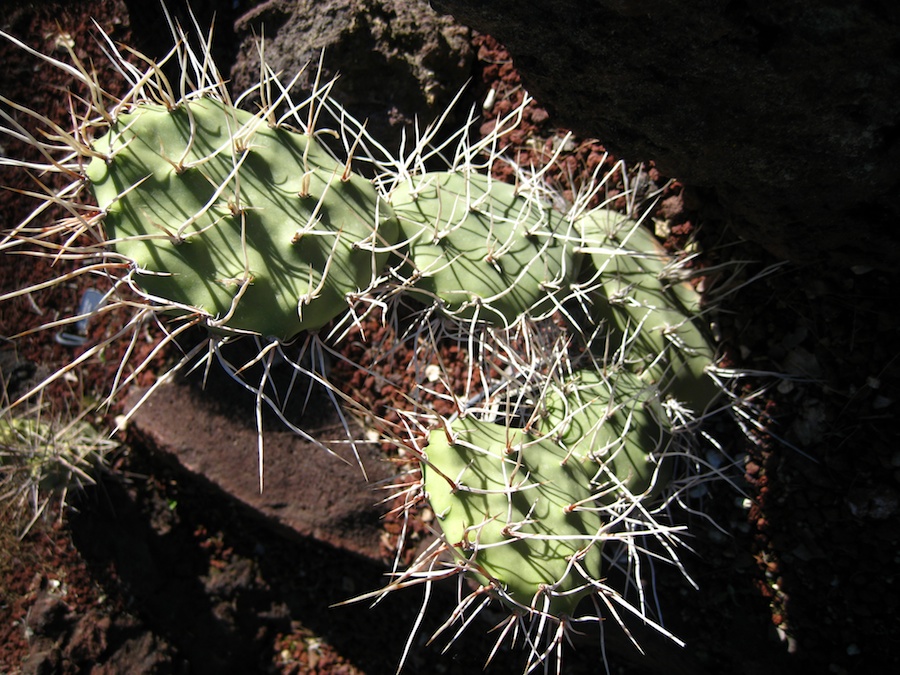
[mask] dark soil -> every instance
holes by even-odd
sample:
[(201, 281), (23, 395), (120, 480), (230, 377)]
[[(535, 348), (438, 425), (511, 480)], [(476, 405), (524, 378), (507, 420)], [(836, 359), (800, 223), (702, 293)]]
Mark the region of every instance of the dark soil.
[[(650, 635), (642, 637), (647, 656), (641, 658), (612, 627), (607, 631), (607, 655), (613, 673), (890, 673), (900, 666), (896, 569), (900, 521), (900, 448), (894, 424), (900, 385), (900, 322), (890, 296), (897, 282), (886, 273), (774, 265), (763, 252), (732, 237), (722, 223), (699, 223), (678, 182), (669, 185), (658, 214), (669, 230), (668, 245), (676, 249), (695, 237), (706, 252), (708, 292), (728, 292), (712, 271), (719, 262), (751, 260), (737, 277), (749, 283), (723, 297), (719, 329), (728, 363), (760, 373), (737, 386), (754, 402), (746, 422), (749, 439), (728, 425), (713, 430), (740, 464), (732, 474), (744, 495), (722, 483), (700, 505), (726, 532), (699, 517), (691, 525), (695, 553), (682, 556), (701, 589), (693, 592), (671, 570), (660, 570), (658, 588), (668, 627), (688, 643), (684, 650)], [(375, 607), (334, 604), (384, 585), (388, 547), (381, 558), (291, 533), (132, 435), (98, 485), (74, 497), (69, 510), (40, 519), (21, 542), (9, 517), (0, 532), (0, 673), (390, 673), (395, 670), (421, 602), (420, 590), (393, 595)], [(471, 628), (442, 655), (446, 642), (423, 644), (455, 604), (453, 587), (437, 593), (407, 662), (407, 672), (468, 673), (480, 671), (493, 640), (490, 618)], [(91, 14), (117, 38), (127, 39), (133, 29), (121, 5), (111, 1), (86, 3), (63, 13), (27, 9), (8, 20), (37, 47), (51, 51), (57, 23), (71, 35), (81, 35)], [(488, 36), (476, 36), (476, 85), (483, 94), (493, 86), (497, 102), (484, 123), (514, 106), (522, 95), (509, 55)], [(48, 108), (56, 95), (49, 74), (32, 75), (15, 50), (2, 43), (2, 94)], [(8, 335), (56, 315), (71, 316), (85, 285), (75, 285), (41, 297), (42, 318), (24, 301), (4, 303), (0, 334)], [(18, 341), (15, 355), (5, 355), (4, 376), (15, 363), (22, 383), (78, 355), (44, 334)], [(104, 361), (50, 391), (50, 403), (63, 409), (97, 397), (111, 381), (118, 355), (111, 351)], [(534, 104), (516, 142), (523, 162), (548, 151), (561, 134), (543, 109)], [(555, 175), (562, 183), (605, 160), (602, 144), (574, 138)], [(567, 655), (565, 673), (597, 673), (602, 655), (596, 634), (586, 634)], [(0, 293), (16, 288), (41, 271), (5, 258), (0, 263)], [(23, 217), (21, 203), (4, 191), (0, 207), (4, 227)], [(488, 672), (519, 672), (520, 656), (501, 650)], [(99, 340), (110, 328), (111, 318), (92, 323), (90, 340)], [(644, 174), (661, 186), (667, 179), (648, 164)], [(386, 540), (396, 535), (396, 522), (383, 524)], [(233, 429), (222, 423), (221, 444), (227, 443)], [(319, 482), (328, 490), (327, 470)]]

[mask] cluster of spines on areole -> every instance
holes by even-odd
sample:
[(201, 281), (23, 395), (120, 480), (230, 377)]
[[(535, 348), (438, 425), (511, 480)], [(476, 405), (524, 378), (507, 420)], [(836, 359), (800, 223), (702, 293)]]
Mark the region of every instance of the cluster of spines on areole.
[[(215, 330), (277, 338), (261, 349), (257, 362), (269, 367), (282, 344), (303, 330), (318, 330), (360, 300), (385, 307), (383, 298), (414, 297), (429, 319), (438, 311), (471, 346), (483, 325), (509, 369), (506, 382), (483, 382), (481, 410), (496, 404), (526, 419), (523, 427), (478, 418), (458, 395), (459, 418), (433, 420), (432, 445), (420, 452), (432, 500), (448, 487), (440, 518), (458, 518), (458, 511), (480, 512), (480, 520), (446, 525), (462, 535), (445, 535), (440, 545), (456, 556), (459, 571), (485, 583), (479, 599), (502, 598), (513, 614), (502, 635), (518, 631), (529, 614), (538, 618), (528, 641), (538, 662), (547, 655), (538, 646), (549, 622), (557, 622), (549, 645), (559, 648), (581, 597), (598, 596), (610, 611), (628, 604), (603, 582), (604, 566), (616, 563), (622, 553), (609, 551), (618, 542), (630, 558), (641, 536), (676, 544), (675, 530), (655, 522), (647, 498), (665, 490), (664, 466), (674, 428), (666, 416), (663, 397), (673, 394), (701, 413), (715, 394), (704, 379), (714, 353), (691, 318), (693, 297), (666, 278), (665, 259), (641, 227), (611, 211), (587, 209), (581, 202), (564, 214), (556, 210), (538, 171), (511, 186), (490, 179), (490, 164), (501, 160), (500, 139), (521, 109), (489, 139), (470, 144), (461, 132), (448, 172), (423, 170), (446, 146), (431, 147), (432, 131), (417, 138), (409, 155), (387, 160), (361, 156), (380, 172), (373, 182), (364, 181), (350, 168), (355, 148), (380, 148), (352, 119), (341, 136), (349, 158), (338, 162), (317, 139), (318, 116), (331, 105), (325, 87), (297, 106), (290, 99), (289, 90), (265, 67), (256, 90), (263, 104), (255, 116), (236, 107), (251, 91), (233, 102), (211, 60), (197, 57), (180, 39), (172, 54), (184, 73), (177, 94), (156, 63), (139, 70), (107, 43), (131, 90), (121, 98), (110, 97), (87, 72), (49, 58), (89, 88), (91, 114), (65, 147), (79, 157), (75, 172), (88, 160), (86, 172), (101, 206), (88, 217), (119, 266), (123, 257), (135, 264), (123, 280), (160, 305), (151, 311), (172, 311)], [(290, 197), (302, 215), (259, 201), (272, 185), (248, 169), (262, 152), (263, 137), (274, 134), (293, 152)], [(553, 315), (563, 315), (564, 330), (578, 332), (591, 372), (603, 375), (589, 386), (580, 384), (567, 353), (554, 347), (549, 365), (532, 326), (554, 322)], [(285, 214), (278, 255), (254, 238), (280, 228), (255, 222), (263, 211)], [(606, 458), (613, 441), (581, 447), (571, 427), (584, 427), (583, 438), (618, 429), (623, 445)], [(345, 234), (346, 218), (328, 230), (323, 222), (349, 203), (364, 228), (353, 236)], [(190, 183), (185, 191), (200, 199), (197, 208), (185, 212), (177, 190), (150, 189), (150, 180)], [(349, 281), (329, 298), (321, 315), (311, 307), (342, 267), (350, 270)], [(426, 581), (446, 575), (432, 549), (411, 570)], [(539, 519), (529, 494), (547, 502), (550, 485), (557, 489), (562, 513)], [(508, 577), (536, 560), (553, 561), (553, 572), (535, 581)], [(130, 161), (155, 167), (121, 185), (115, 185), (117, 169)], [(207, 258), (228, 251), (233, 269), (198, 275)], [(497, 496), (505, 518), (498, 540), (487, 545), (479, 535), (497, 520)], [(637, 487), (609, 467), (641, 465), (639, 475), (652, 477)], [(511, 332), (531, 341), (525, 361), (514, 359)], [(142, 124), (170, 126), (140, 150)], [(302, 257), (317, 240), (329, 240), (315, 265)], [(151, 267), (162, 247), (181, 268)], [(534, 458), (551, 459), (552, 479), (532, 480), (541, 473)], [(575, 404), (560, 391), (591, 392), (588, 403)], [(557, 469), (577, 464), (582, 473), (562, 479)], [(171, 223), (155, 217), (154, 208), (176, 213)], [(477, 470), (480, 478), (466, 489), (463, 474)], [(284, 281), (258, 296), (267, 277)], [(659, 434), (650, 449), (634, 436)], [(605, 402), (605, 416), (582, 415)], [(268, 400), (262, 381), (254, 390), (259, 401)], [(273, 324), (271, 308), (280, 303), (283, 310)], [(576, 326), (574, 303), (587, 323)], [(270, 172), (279, 162), (263, 159), (263, 169)], [(457, 471), (444, 467), (463, 457)], [(105, 137), (93, 139), (101, 128), (111, 129)], [(522, 531), (531, 520), (538, 531)]]

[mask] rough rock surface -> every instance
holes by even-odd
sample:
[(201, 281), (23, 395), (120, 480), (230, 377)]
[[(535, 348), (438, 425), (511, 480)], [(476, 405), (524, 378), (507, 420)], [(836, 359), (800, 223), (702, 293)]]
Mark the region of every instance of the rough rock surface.
[(473, 57), (467, 30), (448, 16), (440, 16), (423, 0), (267, 0), (236, 20), (235, 28), (240, 44), (236, 62), (232, 70), (232, 81), (235, 91), (243, 91), (259, 81), (259, 38), (264, 37), (265, 60), (286, 81), (310, 62), (299, 87), (306, 88), (313, 80), (320, 55), (324, 49), (322, 81), (340, 75), (333, 92), (336, 98), (359, 120), (368, 120), (367, 130), (392, 151), (398, 146), (401, 129), (409, 130), (416, 118), (427, 123), (444, 109), (470, 76)]
[[(331, 455), (274, 422), (266, 428), (264, 442), (264, 492), (259, 491), (257, 454), (247, 450), (256, 446), (257, 439), (252, 410), (243, 409), (239, 411), (215, 401), (226, 401), (235, 393), (224, 394), (220, 385), (215, 387), (216, 393), (205, 396), (194, 387), (184, 384), (164, 386), (135, 412), (130, 429), (133, 438), (141, 440), (257, 513), (274, 529), (293, 537), (309, 537), (381, 562), (382, 511), (375, 505), (382, 498), (372, 486), (390, 477), (393, 473), (374, 445), (361, 443), (357, 446), (369, 480), (368, 484), (349, 447), (335, 443), (332, 449), (340, 458)], [(320, 438), (338, 438), (344, 433), (337, 416), (326, 401), (313, 415)], [(141, 392), (135, 392), (131, 400), (136, 403)]]
[(508, 47), (528, 89), (559, 123), (596, 137), (631, 159), (650, 159), (700, 192), (705, 209), (718, 204), (744, 236), (762, 244), (777, 255), (799, 261), (830, 259), (840, 263), (895, 268), (900, 262), (900, 242), (896, 226), (900, 213), (900, 97), (900, 4), (879, 1), (860, 3), (837, 0), (762, 0), (746, 2), (659, 0), (651, 4), (626, 0), (548, 0), (526, 3), (515, 0), (433, 0), (433, 5), (471, 27), (494, 36)]

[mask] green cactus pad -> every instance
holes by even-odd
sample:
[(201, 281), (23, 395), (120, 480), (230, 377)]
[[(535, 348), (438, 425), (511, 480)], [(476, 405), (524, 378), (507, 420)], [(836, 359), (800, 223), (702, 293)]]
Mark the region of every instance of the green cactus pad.
[(404, 235), (409, 242), (409, 256), (415, 269), (415, 288), (427, 295), (439, 299), (447, 314), (464, 319), (478, 318), (494, 324), (510, 325), (523, 315), (537, 316), (553, 311), (556, 302), (568, 289), (569, 282), (577, 273), (573, 253), (565, 238), (567, 223), (561, 215), (539, 201), (519, 194), (515, 187), (475, 173), (435, 172), (415, 177), (395, 188), (390, 198)]
[(464, 417), (452, 423), (455, 442), (450, 443), (443, 428), (431, 433), (427, 450), (428, 463), (423, 466), (425, 488), (446, 540), (451, 543), (481, 584), (494, 583), (506, 593), (500, 595), (512, 604), (537, 607), (558, 616), (572, 616), (580, 599), (593, 591), (590, 581), (570, 562), (576, 554), (591, 579), (601, 578), (602, 544), (598, 537), (605, 524), (597, 511), (569, 507), (580, 502), (589, 506), (594, 491), (591, 482), (598, 466), (591, 460), (569, 456), (565, 449), (548, 439), (530, 437), (522, 430)]
[(616, 211), (596, 209), (585, 214), (577, 223), (594, 266), (600, 272), (595, 297), (598, 316), (618, 328), (628, 341), (627, 364), (646, 381), (657, 384), (661, 390), (699, 411), (704, 411), (721, 392), (706, 370), (715, 363), (715, 352), (696, 318), (700, 309), (699, 295), (688, 283), (670, 279), (666, 271), (671, 259), (650, 231)]
[(643, 382), (638, 376), (626, 371), (617, 371), (613, 377), (606, 377), (595, 371), (585, 370), (578, 372), (559, 389), (551, 389), (544, 400), (544, 418), (541, 423), (541, 431), (554, 439), (572, 455), (582, 461), (589, 458), (599, 463), (600, 469), (594, 478), (595, 490), (600, 495), (599, 502), (613, 504), (625, 495), (639, 499), (656, 496), (665, 486), (671, 474), (671, 465), (664, 456), (671, 440), (666, 416), (654, 387)]
[(100, 207), (105, 210), (104, 225), (118, 252), (136, 264), (136, 282), (145, 292), (163, 301), (196, 308), (211, 318), (210, 325), (288, 339), (305, 329), (317, 329), (347, 308), (347, 295), (368, 288), (388, 256), (372, 249), (397, 240), (398, 227), (371, 184), (357, 175), (342, 176), (344, 168), (304, 135), (266, 126), (259, 118), (214, 99), (199, 98), (170, 109), (145, 103), (118, 117), (109, 132), (94, 144), (94, 149), (107, 158), (94, 157), (86, 171)]

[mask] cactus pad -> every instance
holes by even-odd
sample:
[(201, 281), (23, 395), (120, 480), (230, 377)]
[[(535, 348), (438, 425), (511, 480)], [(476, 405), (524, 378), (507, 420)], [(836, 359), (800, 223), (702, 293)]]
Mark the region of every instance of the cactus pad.
[(668, 422), (654, 386), (648, 385), (637, 376), (627, 371), (618, 372), (611, 379), (589, 369), (578, 372), (559, 389), (551, 389), (544, 401), (545, 416), (541, 425), (543, 432), (555, 439), (574, 457), (582, 461), (589, 458), (597, 462), (600, 468), (593, 480), (600, 502), (611, 505), (625, 496), (626, 500), (655, 496), (664, 487), (670, 474), (670, 463), (663, 460), (671, 439), (667, 429)]
[(148, 294), (164, 302), (196, 309), (211, 318), (209, 324), (288, 340), (301, 330), (319, 328), (347, 308), (346, 296), (366, 289), (385, 262), (386, 254), (373, 251), (396, 238), (398, 227), (371, 184), (355, 174), (344, 175), (344, 168), (306, 135), (267, 126), (264, 120), (212, 98), (198, 98), (171, 108), (143, 103), (117, 118), (107, 134), (93, 144), (98, 154), (85, 170), (104, 215), (106, 231), (118, 252), (136, 264), (136, 283)]
[[(443, 429), (432, 432), (427, 450), (428, 462), (423, 468), (425, 487), (445, 537), (480, 582), (494, 584), (508, 603), (545, 609), (555, 615), (572, 615), (579, 600), (592, 591), (590, 578), (600, 578), (602, 545), (599, 537), (605, 524), (597, 512), (572, 506), (592, 499), (591, 480), (598, 466), (592, 461), (567, 456), (566, 450), (550, 440), (530, 437), (521, 429), (512, 429), (498, 424), (465, 418), (453, 422), (454, 443), (449, 442)], [(587, 578), (572, 563), (573, 555), (579, 558)]]
[(706, 370), (715, 362), (715, 353), (699, 322), (700, 308), (699, 295), (688, 283), (673, 276), (669, 268), (671, 259), (650, 231), (615, 211), (596, 209), (585, 214), (577, 223), (598, 274), (594, 293), (598, 315), (619, 330), (628, 346), (625, 361), (646, 382), (656, 384), (664, 393), (690, 405), (694, 410), (703, 411), (721, 392)]
[(576, 272), (573, 253), (564, 236), (567, 223), (562, 216), (534, 197), (519, 194), (515, 187), (475, 173), (436, 172), (424, 174), (399, 185), (391, 195), (391, 201), (409, 245), (409, 256), (415, 269), (415, 289), (440, 300), (446, 313), (464, 319), (478, 318), (495, 324), (510, 325), (523, 315), (535, 316), (551, 312)]

